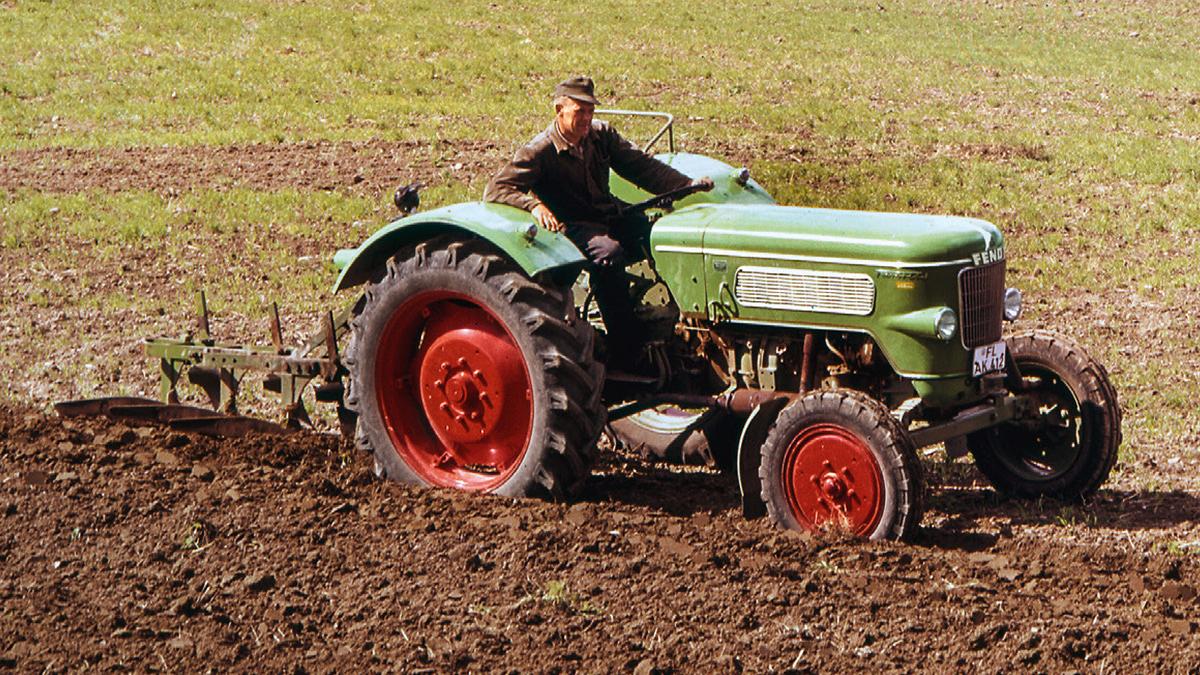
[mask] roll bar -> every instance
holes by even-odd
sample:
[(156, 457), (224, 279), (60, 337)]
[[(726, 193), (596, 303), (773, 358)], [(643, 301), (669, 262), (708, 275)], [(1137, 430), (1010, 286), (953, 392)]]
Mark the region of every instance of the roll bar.
[(620, 109), (596, 109), (594, 114), (639, 117), (650, 117), (664, 119), (664, 124), (645, 144), (642, 148), (643, 151), (649, 152), (652, 146), (665, 134), (668, 140), (668, 152), (675, 153), (673, 133), (674, 116), (668, 113), (624, 110)]

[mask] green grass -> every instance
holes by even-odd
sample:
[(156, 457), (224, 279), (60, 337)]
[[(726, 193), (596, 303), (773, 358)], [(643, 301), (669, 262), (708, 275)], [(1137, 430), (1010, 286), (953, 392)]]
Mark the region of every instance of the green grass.
[[(1200, 22), (1181, 5), (1120, 0), (983, 3), (976, 0), (792, 3), (631, 0), (586, 4), (468, 0), (461, 2), (148, 2), (79, 1), (0, 3), (0, 161), (21, 148), (221, 145), (240, 142), (492, 140), (504, 154), (545, 125), (552, 83), (583, 71), (596, 78), (605, 105), (675, 112), (681, 146), (743, 162), (783, 202), (827, 207), (950, 213), (987, 218), (1005, 231), (1013, 280), (1027, 292), (1027, 325), (1048, 324), (1076, 334), (1111, 369), (1126, 407), (1126, 444), (1196, 444), (1198, 393), (1195, 313), (1199, 310), (1196, 230), (1200, 216)], [(345, 194), (292, 190), (268, 193), (225, 184), (169, 196), (137, 191), (69, 194), (20, 191), (4, 198), (0, 253), (29, 251), (59, 239), (65, 244), (37, 262), (48, 271), (67, 268), (83, 243), (118, 268), (132, 256), (165, 255), (181, 289), (204, 287), (228, 301), (227, 312), (256, 311), (276, 293), (311, 313), (327, 302), (332, 276), (321, 261), (296, 261), (360, 242), (390, 214), (379, 205)], [(45, 306), (72, 294), (90, 307), (153, 311), (179, 298), (126, 298), (89, 292), (49, 273), (5, 301)], [(435, 206), (477, 196), (482, 176), (468, 184), (442, 172), (423, 198)], [(222, 258), (187, 255), (190, 246), (225, 248)]]

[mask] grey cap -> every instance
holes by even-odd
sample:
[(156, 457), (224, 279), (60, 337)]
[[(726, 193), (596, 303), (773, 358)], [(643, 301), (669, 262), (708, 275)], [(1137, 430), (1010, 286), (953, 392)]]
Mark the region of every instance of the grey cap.
[(556, 86), (554, 93), (554, 99), (565, 96), (581, 102), (588, 103), (594, 106), (599, 105), (599, 101), (595, 98), (594, 91), (594, 84), (591, 78), (584, 76), (579, 76), (568, 79), (561, 82)]

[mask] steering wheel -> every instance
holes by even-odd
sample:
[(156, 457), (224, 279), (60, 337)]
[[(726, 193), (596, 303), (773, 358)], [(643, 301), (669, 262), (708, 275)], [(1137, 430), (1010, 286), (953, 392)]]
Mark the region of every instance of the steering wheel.
[(654, 196), (642, 201), (624, 207), (621, 211), (622, 215), (641, 213), (654, 208), (664, 208), (676, 201), (698, 192), (711, 190), (713, 187), (710, 181), (691, 184)]

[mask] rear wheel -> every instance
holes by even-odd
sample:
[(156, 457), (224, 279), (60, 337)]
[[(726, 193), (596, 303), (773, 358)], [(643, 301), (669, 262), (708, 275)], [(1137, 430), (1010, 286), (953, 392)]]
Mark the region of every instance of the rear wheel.
[(853, 390), (816, 391), (797, 400), (780, 412), (764, 443), (759, 474), (763, 497), (770, 519), (782, 528), (812, 531), (837, 530), (868, 539), (906, 539), (916, 532), (923, 511), (924, 487), (919, 463), (911, 440), (883, 405)]
[(979, 469), (999, 491), (1026, 497), (1049, 497), (1067, 500), (1076, 500), (1093, 494), (1107, 479), (1116, 461), (1121, 440), (1121, 414), (1116, 393), (1103, 366), (1092, 358), (1078, 345), (1065, 337), (1042, 331), (1031, 331), (1016, 335), (1008, 340), (1009, 353), (1019, 368), (1024, 384), (1024, 391), (1017, 393), (1029, 397), (1033, 405), (1026, 416), (968, 435), (967, 442)]
[(578, 488), (589, 472), (604, 413), (598, 394), (603, 370), (591, 359), (592, 329), (577, 317), (564, 289), (537, 284), (479, 242), (460, 243), (445, 239), (403, 250), (390, 260), (382, 277), (368, 286), (365, 297), (351, 323), (353, 337), (344, 359), (351, 373), (347, 402), (358, 414), (356, 444), (374, 454), (379, 472), (400, 482), (492, 492), (509, 496), (539, 494), (562, 499)]

